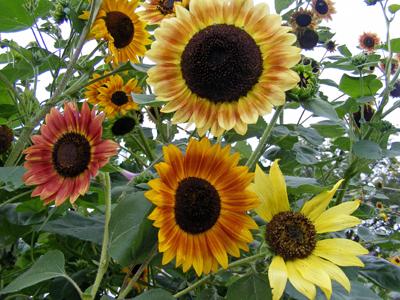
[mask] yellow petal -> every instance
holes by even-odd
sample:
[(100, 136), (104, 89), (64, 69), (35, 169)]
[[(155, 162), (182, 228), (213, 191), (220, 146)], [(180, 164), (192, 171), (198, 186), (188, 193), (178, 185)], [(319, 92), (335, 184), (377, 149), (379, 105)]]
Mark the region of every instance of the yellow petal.
[(368, 250), (359, 244), (353, 241), (347, 239), (337, 238), (335, 239), (328, 239), (317, 241), (316, 247), (313, 252), (314, 255), (324, 258), (332, 262), (337, 265), (342, 266), (364, 266), (363, 262), (356, 256), (361, 255), (368, 254)]
[(325, 210), (332, 198), (336, 192), (336, 191), (341, 184), (343, 180), (339, 180), (330, 191), (325, 191), (321, 193), (305, 203), (301, 210), (301, 212), (305, 215), (312, 221), (313, 221), (318, 218), (321, 213)]
[(331, 208), (322, 213), (314, 222), (315, 227), (318, 233), (330, 232), (342, 230), (346, 228), (353, 227), (357, 225), (361, 222), (358, 218), (348, 215), (352, 213), (360, 206), (360, 201), (358, 200), (356, 201), (352, 201), (346, 202)]
[(304, 278), (314, 284), (319, 286), (323, 291), (328, 299), (330, 299), (332, 292), (332, 287), (330, 278), (323, 268), (322, 264), (319, 263), (321, 259), (315, 256), (311, 255), (306, 258), (302, 259), (297, 259), (293, 261), (294, 265), (302, 276)]
[(314, 284), (313, 284), (309, 281), (303, 278), (295, 266), (293, 261), (287, 261), (286, 264), (288, 275), (289, 280), (294, 287), (296, 289), (301, 293), (307, 297), (309, 299), (315, 299), (316, 293), (316, 289)]
[(336, 281), (340, 284), (350, 293), (351, 285), (349, 280), (343, 271), (337, 266), (329, 261), (328, 261), (324, 259), (320, 259), (320, 263), (325, 271), (329, 276), (332, 279)]
[(268, 270), (268, 276), (271, 287), (272, 288), (273, 300), (277, 300), (280, 299), (285, 289), (288, 277), (288, 274), (285, 262), (281, 256), (274, 256)]
[(286, 187), (286, 185), (284, 177), (280, 169), (278, 164), (278, 160), (275, 160), (272, 165), (270, 171), (269, 177), (273, 186), (269, 187), (273, 190), (274, 196), (272, 200), (275, 201), (275, 205), (278, 213), (279, 212), (290, 211), (290, 209), (287, 192)]
[(254, 184), (250, 186), (257, 195), (260, 200), (260, 204), (255, 210), (258, 215), (262, 218), (267, 221), (271, 221), (272, 218), (276, 211), (274, 204), (277, 201), (272, 201), (273, 196), (272, 189), (272, 185), (268, 175), (266, 175), (258, 165), (256, 167)]

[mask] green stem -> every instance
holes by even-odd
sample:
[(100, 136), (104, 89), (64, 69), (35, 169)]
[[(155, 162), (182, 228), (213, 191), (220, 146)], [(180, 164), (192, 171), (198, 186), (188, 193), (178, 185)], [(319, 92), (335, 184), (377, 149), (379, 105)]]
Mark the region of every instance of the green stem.
[(246, 164), (246, 166), (248, 166), (250, 170), (252, 170), (262, 154), (262, 150), (263, 150), (267, 143), (271, 133), (278, 119), (278, 118), (284, 109), (284, 106), (281, 106), (277, 107), (275, 112), (270, 122), (263, 133), (263, 134), (256, 149), (255, 150), (251, 155), (248, 160)]
[(26, 191), (15, 196), (7, 200), (0, 204), (0, 209), (4, 206), (26, 195), (31, 193), (30, 189), (29, 191)]
[(61, 94), (65, 89), (70, 78), (73, 74), (75, 70), (75, 65), (79, 57), (81, 52), (87, 36), (90, 30), (92, 24), (94, 20), (97, 15), (101, 2), (101, 0), (97, 1), (92, 1), (90, 18), (83, 29), (79, 40), (76, 47), (74, 54), (69, 63), (66, 71), (61, 81), (53, 95), (46, 103), (37, 113), (33, 119), (24, 127), (19, 138), (11, 152), (4, 166), (11, 166), (15, 164), (26, 144), (30, 138), (31, 134), (34, 129), (50, 110), (60, 99)]
[(69, 281), (71, 283), (78, 293), (80, 298), (83, 299), (84, 299), (83, 297), (83, 293), (82, 291), (76, 282), (70, 277), (66, 274), (62, 276)]
[[(226, 271), (226, 269), (222, 268), (217, 271), (218, 272), (212, 273), (211, 273), (203, 277), (191, 285), (177, 293), (173, 295), (174, 298), (178, 298), (186, 294), (194, 289), (204, 283), (208, 280), (213, 276), (218, 274), (224, 271)], [(233, 262), (228, 265), (228, 269), (240, 266), (246, 264), (247, 264), (262, 257), (265, 257), (270, 253), (266, 251), (267, 252), (262, 252)]]
[(357, 174), (358, 174), (357, 166), (359, 162), (359, 159), (355, 158), (351, 164), (349, 166), (345, 172), (344, 176), (344, 180), (343, 184), (342, 184), (337, 196), (336, 199), (335, 205), (337, 205), (341, 203), (343, 199), (350, 182), (351, 179)]
[(131, 278), (126, 286), (118, 296), (117, 299), (125, 299), (125, 298), (132, 289), (133, 288), (133, 284), (137, 282), (139, 278), (152, 259), (157, 253), (157, 243), (150, 252), (132, 278)]
[(95, 299), (96, 294), (108, 266), (109, 256), (108, 252), (109, 240), (109, 223), (111, 216), (111, 185), (109, 173), (100, 173), (100, 179), (102, 183), (104, 191), (105, 213), (105, 221), (103, 238), (102, 245), (101, 254), (97, 274), (93, 285), (91, 291), (91, 299)]

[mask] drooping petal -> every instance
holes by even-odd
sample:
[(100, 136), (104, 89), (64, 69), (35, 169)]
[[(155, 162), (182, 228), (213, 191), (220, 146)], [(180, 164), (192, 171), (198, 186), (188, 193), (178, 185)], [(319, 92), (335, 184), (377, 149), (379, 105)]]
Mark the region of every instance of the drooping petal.
[(281, 298), (285, 289), (288, 277), (288, 273), (285, 262), (281, 256), (277, 255), (278, 256), (274, 256), (269, 267), (268, 272), (268, 278), (272, 289), (273, 299), (273, 300), (277, 300)]

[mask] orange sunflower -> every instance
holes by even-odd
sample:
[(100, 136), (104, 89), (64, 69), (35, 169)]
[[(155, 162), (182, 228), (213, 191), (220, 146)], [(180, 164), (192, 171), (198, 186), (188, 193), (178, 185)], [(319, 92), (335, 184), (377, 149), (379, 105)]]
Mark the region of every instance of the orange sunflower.
[(143, 11), (138, 12), (140, 19), (150, 24), (158, 24), (165, 18), (175, 17), (175, 5), (181, 5), (187, 8), (190, 0), (148, 0), (141, 5), (146, 9)]
[(363, 49), (370, 53), (372, 53), (375, 49), (375, 47), (379, 44), (380, 40), (377, 34), (369, 32), (367, 33), (364, 32), (359, 38), (359, 46)]
[(336, 11), (334, 7), (334, 3), (330, 0), (313, 0), (312, 2), (312, 6), (313, 10), (318, 17), (322, 19), (328, 20), (332, 20), (332, 14), (336, 13)]
[[(135, 12), (139, 2), (138, 0), (128, 1), (130, 0), (104, 0), (100, 8), (96, 19), (90, 32), (90, 36), (99, 39), (104, 39), (108, 41), (108, 46), (111, 53), (111, 59), (116, 63), (130, 61), (134, 63), (139, 62), (139, 57), (143, 57), (146, 50), (146, 45), (150, 44), (149, 34), (145, 29), (146, 24), (140, 20), (138, 16)], [(85, 19), (89, 19), (89, 11), (84, 11), (80, 18)]]
[(253, 187), (262, 203), (255, 211), (267, 222), (265, 235), (267, 243), (274, 255), (268, 270), (268, 275), (274, 300), (281, 299), (288, 280), (301, 293), (310, 299), (314, 299), (316, 295), (316, 286), (320, 287), (329, 300), (332, 293), (332, 280), (336, 281), (350, 292), (350, 282), (346, 275), (338, 266), (363, 266), (363, 262), (356, 256), (368, 254), (368, 250), (356, 242), (342, 238), (329, 238), (319, 235), (341, 230), (358, 225), (362, 222), (356, 217), (350, 215), (359, 207), (360, 201), (349, 201), (327, 209), (328, 205), (342, 181), (338, 182), (330, 191), (323, 192), (305, 203), (299, 212), (291, 211), (284, 177), (278, 165), (278, 160), (271, 165), (270, 174), (266, 175), (257, 165)]
[(297, 74), (290, 69), (300, 60), (300, 49), (291, 45), (296, 41), (296, 37), (288, 32), (291, 28), (281, 26), (281, 16), (269, 14), (269, 7), (264, 3), (253, 6), (251, 0), (206, 0), (202, 1), (191, 1), (188, 10), (181, 6), (175, 6), (176, 18), (165, 19), (154, 33), (156, 40), (146, 55), (157, 64), (148, 71), (148, 82), (153, 88), (158, 100), (167, 102), (161, 112), (174, 112), (173, 123), (194, 122), (199, 134), (204, 135), (210, 128), (213, 135), (219, 136), (226, 130), (234, 129), (241, 134), (246, 134), (248, 124), (256, 123), (259, 116), (269, 113), (274, 105), (283, 105), (285, 101), (285, 92), (295, 86), (299, 80)]
[(132, 78), (128, 82), (124, 83), (124, 81), (122, 77), (118, 75), (114, 75), (109, 77), (109, 79), (102, 86), (98, 88), (99, 95), (97, 96), (99, 107), (100, 105), (108, 117), (114, 117), (118, 114), (125, 115), (128, 111), (133, 110), (138, 110), (139, 108), (138, 104), (134, 102), (132, 98), (131, 93), (141, 93), (142, 89), (138, 85), (138, 81)]
[[(99, 80), (86, 87), (84, 94), (85, 98), (88, 99), (88, 102), (94, 105), (98, 104), (101, 100), (97, 97), (100, 95), (99, 87), (106, 87), (106, 83), (110, 80), (108, 76), (104, 78)], [(91, 80), (95, 80), (101, 77), (101, 75), (96, 73), (94, 73)]]
[(192, 265), (198, 276), (217, 270), (219, 264), (226, 269), (228, 265), (228, 254), (236, 257), (240, 257), (240, 249), (248, 251), (248, 245), (253, 239), (250, 229), (256, 229), (257, 225), (246, 212), (256, 207), (259, 203), (256, 195), (248, 189), (254, 175), (248, 172), (248, 168), (243, 166), (237, 166), (239, 159), (239, 153), (231, 155), (229, 146), (223, 148), (218, 144), (212, 146), (206, 137), (199, 141), (191, 139), (184, 156), (176, 146), (172, 145), (163, 148), (165, 162), (160, 163), (155, 166), (160, 178), (151, 180), (148, 184), (152, 189), (144, 194), (156, 207), (148, 218), (154, 221), (153, 225), (158, 228), (159, 251), (164, 253), (162, 263), (167, 264), (176, 256), (176, 266), (182, 266), (185, 273)]
[(116, 154), (118, 145), (110, 140), (101, 140), (103, 115), (96, 115), (95, 110), (91, 111), (87, 103), (83, 103), (80, 113), (75, 103), (65, 103), (63, 114), (54, 108), (46, 115), (45, 124), (40, 127), (40, 135), (32, 136), (33, 145), (23, 151), (26, 156), (24, 166), (27, 171), (22, 178), (26, 185), (38, 185), (32, 192), (32, 197), (39, 196), (47, 204), (55, 200), (56, 206), (60, 205), (68, 199), (73, 204), (79, 196), (85, 194), (89, 188), (90, 178), (96, 176), (99, 169), (108, 163), (110, 157)]

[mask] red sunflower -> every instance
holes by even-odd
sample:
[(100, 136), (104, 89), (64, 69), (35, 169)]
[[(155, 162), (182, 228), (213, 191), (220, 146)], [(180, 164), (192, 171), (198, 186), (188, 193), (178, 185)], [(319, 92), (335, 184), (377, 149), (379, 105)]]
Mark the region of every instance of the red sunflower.
[(80, 195), (84, 195), (88, 190), (91, 177), (95, 177), (99, 169), (108, 163), (110, 157), (117, 153), (118, 145), (110, 140), (102, 140), (102, 122), (104, 118), (104, 114), (96, 115), (95, 109), (91, 111), (87, 103), (83, 103), (81, 112), (74, 103), (65, 103), (63, 115), (53, 107), (45, 119), (45, 124), (40, 127), (40, 135), (32, 136), (33, 145), (24, 151), (26, 161), (23, 166), (28, 170), (23, 177), (25, 185), (38, 185), (32, 192), (32, 197), (39, 196), (47, 204), (54, 200), (57, 206), (69, 199), (72, 204)]

